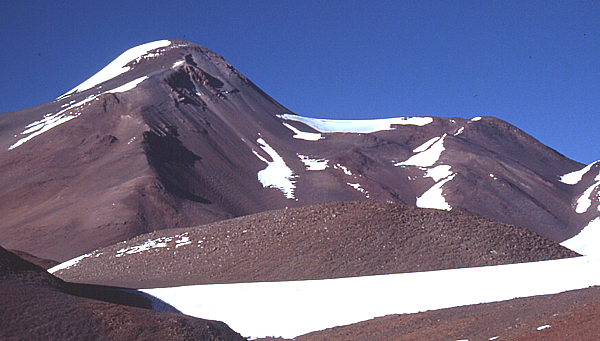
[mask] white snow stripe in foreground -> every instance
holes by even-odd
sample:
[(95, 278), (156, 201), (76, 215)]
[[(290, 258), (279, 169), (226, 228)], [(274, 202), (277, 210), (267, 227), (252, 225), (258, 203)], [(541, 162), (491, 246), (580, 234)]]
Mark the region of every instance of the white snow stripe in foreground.
[(287, 120), (301, 122), (322, 133), (369, 133), (386, 130), (393, 130), (392, 125), (413, 125), (422, 126), (433, 122), (433, 118), (429, 117), (406, 117), (366, 120), (335, 120), (311, 118), (288, 114), (278, 115), (282, 119)]
[(323, 280), (209, 285), (203, 285), (141, 290), (172, 305), (186, 314), (198, 317), (222, 321), (244, 336), (251, 337), (280, 336), (290, 338), (316, 330), (354, 323), (389, 314), (410, 313), (538, 295), (551, 294), (600, 284), (599, 260), (586, 257), (568, 259), (474, 268)]
[(292, 170), (287, 166), (284, 160), (272, 147), (268, 145), (264, 139), (258, 137), (257, 141), (262, 149), (271, 157), (272, 161), (269, 161), (253, 150), (253, 152), (259, 159), (267, 164), (266, 168), (258, 172), (258, 179), (264, 187), (269, 187), (276, 188), (282, 191), (287, 199), (294, 199), (294, 193), (295, 185), (294, 180), (296, 176), (294, 175)]
[(130, 70), (130, 67), (125, 65), (131, 62), (142, 57), (152, 50), (168, 46), (171, 44), (171, 40), (161, 40), (158, 41), (147, 43), (130, 49), (126, 51), (97, 73), (76, 87), (58, 98), (61, 98), (71, 93), (84, 91)]
[[(566, 184), (574, 185), (578, 183), (582, 178), (592, 167), (600, 162), (600, 160), (598, 160), (577, 171), (565, 174), (560, 177), (560, 181)], [(597, 178), (596, 180), (600, 180), (600, 179)], [(599, 176), (600, 178), (600, 173)]]

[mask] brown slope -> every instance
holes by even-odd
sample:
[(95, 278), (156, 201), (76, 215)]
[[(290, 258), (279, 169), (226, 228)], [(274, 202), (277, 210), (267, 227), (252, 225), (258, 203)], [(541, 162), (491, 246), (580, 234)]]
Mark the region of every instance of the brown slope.
[(124, 292), (115, 288), (66, 283), (50, 275), (41, 268), (24, 260), (0, 247), (0, 339), (5, 340), (148, 340), (152, 339), (173, 340), (210, 340), (219, 341), (244, 339), (220, 322), (203, 320), (176, 313), (154, 311), (137, 307), (148, 306), (150, 302), (140, 296)]
[[(577, 256), (577, 254), (528, 230), (495, 222), (463, 212), (450, 212), (375, 202), (335, 202), (311, 206), (266, 212), (193, 228), (153, 232), (97, 251), (70, 268), (58, 271), (56, 275), (66, 280), (79, 282), (116, 285), (137, 288), (215, 283), (320, 279), (446, 269), (525, 262)], [(148, 247), (160, 243), (159, 247)]]
[[(274, 114), (285, 110), (213, 52), (193, 44), (183, 44), (158, 57), (140, 62), (130, 71), (95, 88), (71, 95), (41, 106), (0, 116), (0, 184), (2, 199), (0, 213), (4, 218), (0, 224), (0, 242), (7, 247), (26, 251), (37, 256), (62, 261), (102, 246), (109, 245), (156, 229), (195, 225), (260, 211), (275, 204), (282, 208), (285, 199), (263, 188), (255, 177), (264, 164), (252, 154), (249, 140), (254, 142), (259, 127), (267, 127), (276, 122)], [(28, 124), (42, 120), (45, 114), (58, 112), (65, 106), (143, 76), (152, 76), (130, 92), (107, 93), (68, 112), (79, 116), (50, 130), (11, 150), (7, 149), (19, 139)], [(186, 64), (176, 68), (171, 67), (175, 61), (186, 60)], [(237, 151), (245, 148), (247, 153), (241, 157)], [(231, 122), (242, 125), (238, 130)]]
[(557, 294), (522, 298), (499, 302), (444, 309), (413, 314), (390, 315), (355, 324), (327, 329), (296, 337), (296, 341), (351, 341), (368, 340), (372, 341), (395, 340), (512, 340), (597, 340), (600, 330), (598, 319), (600, 312), (600, 287), (594, 287)]

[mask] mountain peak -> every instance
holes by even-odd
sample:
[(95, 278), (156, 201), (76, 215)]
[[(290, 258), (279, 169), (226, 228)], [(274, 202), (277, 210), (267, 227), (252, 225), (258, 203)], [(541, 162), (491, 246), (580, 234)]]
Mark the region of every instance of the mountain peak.
[[(95, 75), (56, 100), (37, 107), (0, 116), (0, 162), (2, 195), (12, 199), (0, 208), (0, 216), (11, 217), (0, 222), (1, 238), (12, 249), (20, 249), (43, 257), (63, 260), (153, 230), (197, 225), (284, 207), (297, 207), (333, 201), (370, 200), (449, 210), (462, 210), (505, 223), (522, 226), (560, 243), (576, 234), (595, 217), (597, 203), (592, 195), (587, 214), (578, 214), (572, 205), (583, 190), (561, 182), (560, 176), (584, 167), (547, 147), (507, 122), (491, 117), (462, 118), (404, 117), (357, 121), (316, 119), (296, 115), (263, 92), (219, 55), (199, 45), (177, 40), (160, 40), (128, 50)], [(42, 229), (44, 233), (29, 233)]]

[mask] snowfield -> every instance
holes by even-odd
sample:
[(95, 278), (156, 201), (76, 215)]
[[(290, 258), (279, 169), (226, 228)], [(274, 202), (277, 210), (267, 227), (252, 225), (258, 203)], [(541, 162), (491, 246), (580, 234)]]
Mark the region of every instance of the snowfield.
[(433, 118), (429, 117), (405, 117), (365, 120), (336, 120), (312, 118), (289, 114), (279, 115), (277, 116), (285, 120), (300, 122), (305, 124), (315, 130), (322, 133), (371, 133), (379, 131), (390, 130), (396, 129), (392, 125), (413, 125), (422, 126), (433, 122)]
[(203, 318), (223, 321), (243, 336), (255, 338), (269, 336), (278, 336), (290, 338), (310, 332), (332, 327), (354, 323), (390, 314), (410, 313), (531, 296), (557, 293), (600, 284), (600, 262), (597, 257), (586, 256), (576, 258), (517, 264), (411, 273), (321, 280), (203, 285), (149, 289), (140, 290), (162, 300), (178, 309), (185, 314)]

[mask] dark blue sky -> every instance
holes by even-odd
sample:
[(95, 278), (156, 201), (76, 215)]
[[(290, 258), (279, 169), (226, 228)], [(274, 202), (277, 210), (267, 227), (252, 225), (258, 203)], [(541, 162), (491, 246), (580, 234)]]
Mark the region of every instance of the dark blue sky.
[(232, 1), (194, 1), (178, 0), (166, 2), (132, 1), (25, 1), (0, 1), (0, 80), (0, 112), (19, 110), (50, 101), (81, 83), (129, 48), (159, 39), (182, 39), (208, 47), (218, 53), (270, 95), (298, 115), (325, 118), (377, 118), (403, 116), (471, 117), (489, 115), (508, 121), (570, 158), (587, 164), (600, 159), (599, 119), (600, 112), (600, 1)]

